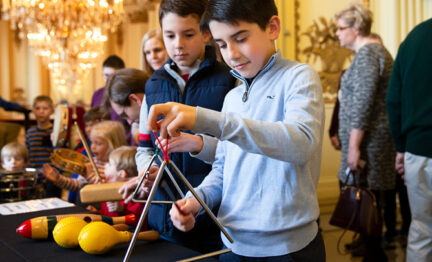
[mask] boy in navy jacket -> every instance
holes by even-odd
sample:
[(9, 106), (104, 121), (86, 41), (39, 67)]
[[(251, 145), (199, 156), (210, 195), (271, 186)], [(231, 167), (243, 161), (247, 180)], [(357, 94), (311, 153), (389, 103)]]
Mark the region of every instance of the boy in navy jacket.
[[(170, 58), (160, 70), (155, 71), (146, 84), (145, 91), (145, 98), (141, 99), (140, 128), (140, 143), (136, 159), (139, 173), (148, 166), (149, 154), (155, 147), (155, 137), (149, 135), (145, 127), (148, 108), (155, 104), (169, 102), (176, 102), (193, 106), (199, 106), (210, 109), (220, 111), (226, 94), (234, 87), (235, 80), (229, 73), (229, 68), (216, 60), (216, 52), (214, 48), (206, 45), (211, 36), (207, 28), (201, 28), (200, 23), (201, 17), (205, 10), (208, 1), (198, 0), (163, 0), (159, 9), (159, 17), (165, 45)], [(149, 209), (148, 218), (149, 227), (160, 232), (162, 239), (183, 244), (193, 249), (203, 252), (214, 251), (221, 248), (221, 242), (218, 228), (207, 214), (198, 217), (195, 229), (186, 233), (175, 229), (169, 217), (170, 206), (165, 204), (152, 204)], [(179, 167), (193, 187), (199, 185), (211, 169), (211, 165), (205, 163), (193, 157), (184, 150), (180, 149), (170, 155), (170, 159)], [(170, 200), (174, 201), (180, 197), (169, 179), (163, 179), (155, 195), (154, 200)], [(169, 148), (173, 149), (176, 145), (189, 141), (195, 141), (202, 146), (212, 139), (205, 135), (199, 136), (188, 133), (182, 133), (181, 139), (177, 139), (174, 144), (170, 144)], [(179, 185), (185, 194), (187, 190), (185, 185), (179, 181)], [(121, 108), (113, 106), (115, 108), (121, 113)], [(148, 191), (151, 184), (146, 182)], [(151, 174), (156, 174), (157, 168)], [(130, 183), (129, 189), (133, 187)]]

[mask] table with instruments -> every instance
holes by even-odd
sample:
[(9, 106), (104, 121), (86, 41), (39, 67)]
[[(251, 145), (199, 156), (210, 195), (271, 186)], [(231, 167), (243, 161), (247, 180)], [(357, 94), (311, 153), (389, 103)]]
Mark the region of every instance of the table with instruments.
[[(35, 217), (62, 214), (79, 213), (88, 213), (84, 208), (75, 206), (74, 207), (55, 209), (15, 215), (0, 216), (0, 248), (1, 260), (10, 262), (21, 261), (60, 261), (64, 262), (71, 261), (122, 261), (127, 249), (128, 243), (119, 244), (112, 248), (108, 253), (101, 255), (90, 255), (81, 250), (79, 247), (74, 249), (66, 249), (59, 246), (51, 239), (43, 240), (34, 240), (24, 238), (14, 231), (22, 223), (27, 220)], [(134, 251), (129, 261), (175, 261), (200, 255), (199, 253), (185, 247), (162, 240), (154, 242), (137, 241)], [(218, 261), (213, 258), (208, 258), (200, 261)]]

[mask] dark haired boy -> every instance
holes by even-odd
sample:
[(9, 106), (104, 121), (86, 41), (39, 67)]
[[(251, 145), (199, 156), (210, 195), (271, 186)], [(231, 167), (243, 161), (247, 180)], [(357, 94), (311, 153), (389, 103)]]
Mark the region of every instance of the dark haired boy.
[[(325, 248), (317, 223), (319, 209), (316, 192), (320, 171), (322, 141), (324, 122), (324, 110), (320, 80), (315, 71), (307, 65), (282, 58), (274, 43), (280, 32), (280, 23), (274, 1), (250, 0), (210, 0), (205, 19), (226, 63), (233, 69), (232, 74), (244, 83), (227, 94), (221, 112), (174, 103), (155, 105), (149, 110), (148, 129), (161, 131), (161, 137), (178, 136), (180, 129), (212, 134), (219, 139), (212, 171), (196, 189), (198, 194), (210, 208), (220, 204), (218, 217), (233, 239), (232, 244), (222, 235), (224, 245), (234, 251), (220, 256), (221, 261), (258, 261), (293, 261), (325, 261)], [(188, 193), (185, 199), (177, 201), (180, 211), (173, 206), (170, 212), (173, 223), (180, 230), (187, 231), (194, 228), (196, 215), (202, 213), (199, 203)], [(166, 117), (157, 124), (157, 118), (162, 115)]]
[(111, 107), (119, 116), (130, 124), (138, 122), (141, 105), (144, 99), (145, 86), (148, 79), (147, 75), (141, 70), (130, 68), (126, 68), (116, 72), (111, 79), (107, 82), (106, 99), (109, 104), (103, 105), (106, 107)]
[(135, 145), (135, 144), (132, 138), (131, 130), (132, 126), (123, 119), (113, 110), (109, 107), (105, 107), (104, 92), (107, 82), (114, 73), (121, 69), (125, 68), (125, 64), (123, 60), (119, 56), (115, 55), (108, 56), (108, 58), (104, 60), (102, 69), (103, 77), (104, 82), (105, 86), (100, 88), (94, 92), (92, 98), (91, 103), (91, 107), (101, 106), (101, 110), (105, 110), (103, 114), (109, 116), (109, 120), (121, 122), (125, 129), (127, 137), (126, 138), (131, 145)]
[[(110, 77), (117, 71), (121, 69), (125, 68), (125, 64), (123, 60), (119, 57), (116, 55), (112, 55), (110, 56), (104, 60), (102, 68), (103, 78), (104, 84), (106, 85), (107, 82)], [(104, 90), (105, 86), (95, 91), (92, 97), (91, 103), (91, 107), (93, 107), (100, 106), (102, 102), (103, 98)], [(115, 119), (110, 119), (113, 120), (117, 120)]]
[[(140, 116), (140, 123), (146, 124), (147, 109), (154, 104), (172, 101), (189, 105), (205, 107), (213, 110), (220, 111), (226, 94), (234, 87), (235, 79), (230, 75), (227, 67), (216, 60), (216, 50), (212, 47), (206, 45), (211, 36), (208, 30), (200, 27), (201, 18), (207, 5), (207, 1), (199, 0), (162, 0), (159, 9), (159, 19), (166, 49), (170, 58), (160, 70), (155, 71), (147, 83), (145, 89), (145, 101), (142, 106), (142, 112)], [(218, 228), (206, 214), (198, 217), (195, 229), (190, 232), (185, 233), (174, 228), (169, 215), (170, 206), (162, 204), (153, 204), (150, 206), (148, 221), (149, 227), (159, 231), (162, 238), (172, 242), (176, 242), (202, 252), (214, 251), (221, 248), (221, 241)], [(199, 185), (211, 169), (210, 165), (190, 156), (189, 153), (178, 152), (170, 154), (170, 158), (179, 168), (193, 186)], [(144, 148), (155, 148), (155, 137), (149, 136), (147, 130), (140, 128), (140, 144), (137, 155), (137, 165), (140, 170), (145, 169), (147, 162), (138, 156)], [(169, 179), (164, 179), (160, 185), (167, 185), (159, 187), (155, 195), (155, 200), (175, 200), (179, 197)], [(202, 137), (183, 133), (182, 136), (192, 139), (207, 139)], [(183, 183), (178, 184), (185, 193), (187, 189)]]

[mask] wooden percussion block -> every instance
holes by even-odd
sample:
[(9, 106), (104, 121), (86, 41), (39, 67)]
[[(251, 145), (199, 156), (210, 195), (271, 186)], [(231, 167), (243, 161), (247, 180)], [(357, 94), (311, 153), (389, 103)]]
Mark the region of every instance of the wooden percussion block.
[(118, 201), (123, 200), (122, 195), (117, 192), (123, 186), (125, 182), (113, 182), (115, 183), (95, 184), (90, 184), (85, 186), (80, 190), (80, 194), (81, 202), (84, 203), (107, 202), (105, 201)]

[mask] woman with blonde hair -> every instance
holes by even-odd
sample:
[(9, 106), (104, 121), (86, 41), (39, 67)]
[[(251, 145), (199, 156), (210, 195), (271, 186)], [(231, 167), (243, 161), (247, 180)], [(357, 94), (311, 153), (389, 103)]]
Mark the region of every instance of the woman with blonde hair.
[[(143, 37), (141, 43), (141, 68), (148, 78), (150, 78), (154, 71), (160, 69), (168, 58), (168, 54), (167, 54), (163, 40), (162, 34), (160, 29), (154, 29), (147, 32)], [(139, 144), (139, 126), (134, 122), (132, 130), (133, 136), (137, 144)]]
[[(364, 170), (367, 175), (367, 183), (376, 196), (377, 200), (384, 199), (385, 203), (378, 201), (378, 209), (382, 206), (386, 207), (384, 215), (389, 241), (394, 236), (395, 216), (395, 210), (386, 204), (395, 199), (395, 184), (396, 180), (394, 167), (395, 149), (390, 132), (385, 106), (387, 87), (390, 77), (393, 64), (393, 59), (385, 47), (370, 38), (372, 22), (372, 12), (360, 4), (353, 4), (335, 15), (337, 30), (336, 34), (339, 39), (341, 46), (354, 50), (355, 54), (352, 63), (342, 76), (340, 84), (340, 89), (338, 98), (340, 103), (339, 122), (339, 128), (338, 132), (341, 143), (342, 158), (338, 176), (341, 182), (345, 182), (347, 170), (356, 171), (359, 167), (360, 160), (367, 161)], [(387, 261), (386, 256), (381, 247), (381, 239), (364, 236), (365, 240), (365, 261)]]
[(168, 58), (163, 40), (161, 31), (158, 29), (154, 29), (147, 32), (143, 37), (141, 43), (141, 68), (147, 75), (149, 78), (153, 73), (153, 72), (161, 68), (167, 59)]

